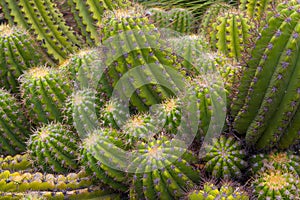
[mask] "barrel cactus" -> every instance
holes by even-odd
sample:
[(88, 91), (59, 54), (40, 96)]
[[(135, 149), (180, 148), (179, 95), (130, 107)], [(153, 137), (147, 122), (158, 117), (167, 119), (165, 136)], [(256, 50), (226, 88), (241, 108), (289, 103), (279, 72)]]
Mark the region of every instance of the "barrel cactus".
[(127, 167), (131, 169), (135, 169), (135, 173), (133, 176), (132, 184), (130, 192), (130, 199), (177, 199), (185, 196), (185, 189), (195, 187), (197, 183), (199, 183), (200, 176), (199, 172), (192, 167), (191, 164), (195, 163), (196, 159), (192, 153), (182, 147), (182, 142), (175, 139), (171, 140), (165, 136), (161, 136), (156, 139), (145, 143), (141, 142), (137, 147), (138, 152), (142, 153)]
[(206, 146), (207, 151), (203, 157), (203, 159), (206, 163), (205, 164), (205, 169), (209, 172), (211, 172), (214, 177), (219, 178), (238, 178), (238, 179), (242, 178), (242, 170), (247, 167), (247, 163), (244, 159), (246, 156), (246, 152), (242, 148), (241, 144), (234, 138), (232, 136), (226, 137), (227, 136), (222, 136), (218, 138), (213, 138), (212, 144)]
[(168, 16), (170, 23), (169, 27), (175, 31), (180, 32), (178, 33), (189, 34), (192, 30), (194, 21), (192, 13), (186, 9), (180, 8), (173, 8), (168, 12)]
[(187, 198), (189, 200), (209, 199), (226, 199), (245, 200), (249, 200), (250, 198), (249, 194), (241, 187), (237, 187), (233, 185), (233, 184), (229, 182), (225, 182), (220, 184), (220, 188), (215, 184), (211, 182), (207, 182), (203, 184), (203, 189), (199, 190), (192, 190), (192, 191), (188, 193)]
[(149, 21), (154, 24), (155, 24), (156, 27), (163, 28), (167, 28), (169, 25), (169, 20), (167, 11), (164, 10), (160, 8), (151, 8), (146, 11), (146, 15), (150, 16), (149, 17)]
[(7, 91), (0, 89), (0, 130), (1, 134), (0, 135), (0, 150), (1, 154), (8, 154), (13, 155), (22, 151), (26, 149), (25, 143), (30, 134), (30, 126), (25, 116), (21, 105), (15, 97)]
[(71, 84), (66, 75), (61, 70), (44, 66), (31, 68), (24, 73), (20, 78), (20, 87), (22, 99), (26, 109), (30, 118), (34, 124), (45, 123), (52, 121), (62, 121), (62, 116), (61, 111), (65, 103), (66, 99), (72, 92), (71, 88), (72, 88)]
[(1, 170), (18, 171), (29, 171), (33, 169), (32, 163), (29, 154), (25, 154), (21, 155), (22, 154), (18, 154), (14, 156), (12, 156), (0, 157), (0, 168)]
[(252, 183), (253, 193), (255, 198), (259, 200), (263, 200), (268, 199), (272, 200), (279, 199), (297, 199), (299, 196), (300, 189), (299, 185), (300, 179), (292, 173), (278, 170), (267, 170), (256, 177)]
[(36, 65), (43, 64), (45, 61), (43, 54), (37, 50), (37, 46), (35, 42), (28, 32), (24, 29), (15, 26), (11, 26), (3, 24), (0, 24), (0, 44), (1, 48), (0, 61), (0, 86), (12, 91), (13, 92), (18, 92), (19, 85), (18, 80), (19, 76), (27, 69), (31, 67)]
[(299, 118), (299, 91), (298, 79), (299, 75), (298, 71), (300, 36), (299, 38), (300, 25), (299, 21), (300, 17), (299, 9), (300, 5), (298, 1), (289, 1), (291, 2), (279, 4), (276, 13), (268, 20), (266, 28), (262, 32), (260, 37), (256, 43), (255, 47), (251, 54), (251, 58), (248, 63), (249, 67), (245, 70), (240, 83), (238, 96), (234, 102), (232, 109), (237, 113), (234, 122), (234, 128), (241, 134), (246, 134), (246, 141), (249, 146), (253, 146), (258, 149), (269, 149), (276, 146), (282, 149), (288, 148), (292, 144), (300, 137), (298, 133), (300, 126), (298, 122)]
[(78, 169), (77, 158), (79, 154), (78, 150), (79, 146), (78, 138), (75, 134), (68, 130), (68, 128), (63, 125), (59, 123), (52, 123), (39, 128), (33, 133), (28, 141), (28, 151), (35, 165), (39, 168), (45, 171), (54, 172), (66, 172)]

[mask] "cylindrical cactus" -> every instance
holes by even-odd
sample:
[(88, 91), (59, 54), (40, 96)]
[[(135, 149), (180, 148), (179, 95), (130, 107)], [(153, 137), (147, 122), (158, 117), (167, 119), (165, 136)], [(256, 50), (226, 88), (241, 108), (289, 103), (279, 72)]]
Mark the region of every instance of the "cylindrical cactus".
[(78, 149), (79, 147), (78, 136), (67, 129), (64, 125), (57, 123), (52, 123), (37, 129), (28, 141), (28, 150), (31, 157), (35, 165), (45, 171), (56, 172), (66, 172), (74, 170), (78, 168), (77, 158), (79, 154)]
[(248, 145), (253, 146), (259, 149), (268, 149), (273, 147), (279, 143), (279, 148), (287, 148), (300, 137), (298, 133), (300, 129), (298, 121), (299, 117), (299, 87), (298, 80), (300, 76), (298, 68), (299, 66), (300, 25), (299, 21), (300, 17), (299, 9), (300, 5), (298, 1), (290, 1), (287, 3), (279, 4), (276, 13), (268, 20), (267, 25), (262, 32), (260, 37), (256, 43), (255, 47), (251, 54), (251, 58), (248, 63), (248, 67), (245, 71), (242, 77), (238, 95), (233, 105), (232, 109), (238, 111), (234, 121), (234, 128), (241, 134), (246, 134), (246, 141)]
[(29, 154), (26, 154), (22, 155), (18, 154), (14, 156), (12, 156), (0, 157), (0, 170), (20, 171), (29, 171), (33, 169), (33, 166)]
[(255, 198), (259, 200), (263, 200), (268, 199), (272, 200), (279, 199), (297, 199), (299, 196), (300, 192), (299, 181), (300, 183), (299, 177), (295, 176), (294, 175), (293, 173), (281, 171), (279, 170), (267, 170), (256, 177), (252, 183), (253, 193)]
[(243, 57), (243, 54), (247, 53), (247, 47), (250, 43), (251, 36), (250, 32), (253, 27), (253, 25), (250, 20), (246, 17), (244, 13), (237, 10), (232, 9), (224, 13), (219, 14), (216, 21), (211, 25), (212, 30), (206, 34), (212, 49), (217, 50), (225, 55), (235, 59), (238, 61)]
[(28, 121), (24, 115), (22, 107), (16, 98), (7, 91), (0, 89), (0, 133), (1, 131), (0, 138), (0, 154), (8, 154), (13, 155), (26, 149), (25, 141), (26, 141), (30, 134), (30, 127)]
[(0, 24), (0, 60), (0, 87), (4, 87), (8, 90), (10, 90), (13, 92), (17, 92), (19, 87), (18, 80), (19, 76), (27, 69), (34, 66), (45, 63), (45, 56), (40, 52), (39, 52), (34, 40), (29, 36), (31, 35), (27, 31), (15, 26), (10, 27), (10, 26), (4, 24)]
[(222, 135), (220, 138), (213, 138), (212, 144), (207, 146), (206, 152), (203, 158), (204, 161), (206, 161), (205, 165), (205, 169), (209, 172), (211, 172), (214, 177), (221, 178), (238, 178), (238, 179), (242, 178), (242, 170), (247, 167), (247, 163), (244, 159), (246, 155), (246, 151), (242, 149), (242, 145), (231, 136), (227, 137)]
[(113, 168), (110, 166), (118, 166), (122, 164), (122, 159), (126, 159), (126, 157), (120, 158), (121, 151), (119, 150), (124, 148), (124, 142), (120, 138), (120, 133), (113, 129), (107, 128), (99, 129), (92, 132), (83, 140), (83, 146), (81, 150), (81, 160), (82, 165), (87, 173), (92, 175), (100, 181), (112, 188), (117, 190), (124, 191), (128, 190), (128, 180), (126, 173)]
[(194, 190), (188, 193), (187, 200), (211, 199), (220, 199), (249, 200), (250, 198), (249, 194), (241, 187), (239, 187), (233, 186), (233, 184), (229, 182), (225, 182), (221, 184), (220, 188), (216, 185), (215, 184), (210, 182), (206, 182), (203, 186), (203, 189), (199, 190)]
[(259, 154), (255, 155), (250, 159), (251, 165), (251, 171), (254, 175), (260, 171), (265, 171), (269, 169), (274, 169), (278, 170), (287, 171), (297, 174), (300, 176), (300, 157), (291, 153), (292, 152), (273, 152), (269, 154)]
[(21, 95), (29, 116), (32, 122), (36, 124), (41, 123), (46, 123), (50, 121), (62, 121), (61, 110), (65, 103), (67, 96), (71, 94), (71, 84), (66, 75), (61, 70), (53, 68), (43, 66), (41, 67), (37, 67), (31, 68), (25, 72), (20, 78), (20, 84)]
[(137, 167), (134, 175), (130, 192), (130, 199), (147, 199), (151, 200), (158, 199), (177, 199), (184, 197), (186, 189), (192, 188), (196, 186), (200, 179), (200, 173), (191, 166), (192, 163), (195, 163), (196, 159), (192, 153), (183, 148), (181, 141), (175, 139), (171, 140), (163, 135), (157, 139), (144, 143), (138, 144), (137, 148), (141, 155), (136, 158), (128, 168), (133, 168)]

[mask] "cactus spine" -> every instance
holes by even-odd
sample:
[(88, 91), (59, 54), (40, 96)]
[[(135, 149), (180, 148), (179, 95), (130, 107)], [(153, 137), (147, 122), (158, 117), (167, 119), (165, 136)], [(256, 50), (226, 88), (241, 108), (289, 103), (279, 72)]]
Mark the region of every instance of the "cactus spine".
[(46, 123), (49, 121), (62, 121), (61, 110), (64, 105), (67, 96), (71, 93), (71, 89), (70, 82), (65, 74), (63, 74), (61, 70), (43, 66), (41, 67), (37, 67), (31, 68), (24, 73), (20, 78), (21, 88), (20, 87), (22, 97), (26, 108), (31, 119), (35, 124), (42, 123)]
[(22, 111), (22, 107), (15, 97), (8, 92), (4, 90), (0, 89), (0, 133), (1, 131), (0, 138), (0, 150), (1, 154), (8, 154), (13, 155), (22, 151), (26, 149), (25, 141), (26, 141), (30, 134), (30, 130), (29, 125)]
[(277, 13), (272, 16), (268, 21), (268, 25), (262, 32), (260, 39), (257, 41), (256, 46), (252, 52), (252, 57), (248, 63), (249, 67), (244, 73), (239, 88), (239, 94), (232, 110), (239, 110), (234, 122), (234, 128), (241, 134), (246, 134), (246, 141), (248, 145), (253, 146), (259, 149), (268, 149), (273, 147), (279, 143), (280, 148), (286, 148), (299, 138), (298, 133), (298, 129), (299, 125), (296, 121), (298, 120), (299, 94), (298, 74), (299, 59), (298, 54), (300, 41), (299, 37), (300, 29), (300, 24), (299, 3), (292, 1), (287, 4), (281, 4), (278, 6)]
[(0, 87), (4, 87), (8, 90), (10, 90), (13, 92), (17, 92), (19, 87), (18, 80), (19, 76), (27, 69), (33, 66), (44, 63), (44, 59), (42, 58), (42, 54), (38, 51), (36, 51), (37, 46), (33, 40), (26, 31), (15, 26), (11, 27), (7, 25), (3, 24), (4, 25), (0, 25), (0, 53), (1, 51), (0, 58), (1, 62), (0, 63), (0, 76), (1, 78), (0, 83)]
[(203, 160), (206, 161), (205, 167), (208, 172), (211, 172), (214, 177), (221, 178), (242, 178), (242, 170), (247, 166), (247, 162), (243, 160), (245, 158), (246, 154), (245, 150), (241, 149), (241, 144), (232, 137), (221, 136), (220, 138), (213, 138), (212, 145), (207, 145), (207, 153), (204, 155)]
[(42, 127), (36, 130), (35, 132), (30, 138), (28, 142), (28, 149), (31, 156), (35, 165), (44, 170), (44, 171), (61, 172), (65, 172), (77, 169), (78, 165), (76, 160), (78, 155), (78, 139), (76, 135), (68, 130), (66, 127), (61, 124), (57, 123), (55, 124), (49, 124)]
[(5, 10), (5, 12), (9, 14), (16, 24), (25, 29), (29, 29), (36, 37), (41, 43), (42, 47), (46, 49), (49, 55), (53, 56), (55, 60), (63, 61), (69, 53), (71, 53), (78, 49), (77, 45), (82, 45), (81, 41), (66, 24), (63, 18), (63, 16), (51, 0), (19, 0), (21, 1), (13, 0), (2, 0), (1, 4)]

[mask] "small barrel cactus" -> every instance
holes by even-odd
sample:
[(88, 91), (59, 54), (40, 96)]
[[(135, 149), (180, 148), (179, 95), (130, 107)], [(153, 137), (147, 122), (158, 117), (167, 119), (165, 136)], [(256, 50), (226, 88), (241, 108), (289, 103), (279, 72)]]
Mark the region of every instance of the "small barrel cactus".
[(29, 33), (22, 29), (18, 27), (14, 26), (10, 27), (10, 26), (4, 24), (0, 24), (0, 43), (1, 49), (0, 60), (0, 87), (4, 87), (8, 90), (10, 90), (13, 92), (18, 92), (19, 85), (18, 80), (19, 76), (27, 69), (40, 64), (44, 64), (45, 60), (43, 54), (38, 51), (37, 45), (33, 39), (31, 38)]
[(22, 110), (23, 110), (21, 105), (14, 96), (7, 91), (0, 89), (0, 133), (1, 131), (0, 138), (0, 154), (8, 154), (13, 155), (22, 151), (26, 149), (25, 143), (28, 138), (30, 134), (30, 126)]
[(141, 142), (136, 148), (141, 155), (137, 157), (128, 167), (130, 170), (135, 169), (135, 174), (133, 175), (133, 179), (130, 194), (130, 199), (147, 199), (151, 200), (160, 199), (178, 199), (184, 197), (186, 189), (195, 187), (200, 180), (200, 173), (191, 166), (192, 163), (195, 163), (196, 159), (192, 153), (185, 149), (182, 142), (175, 139), (171, 140), (165, 136), (161, 136), (154, 140), (145, 143)]
[(149, 17), (149, 21), (155, 25), (156, 27), (163, 28), (167, 28), (169, 24), (169, 20), (167, 11), (164, 10), (160, 8), (151, 8), (146, 11), (146, 15), (150, 16)]
[(203, 189), (199, 190), (194, 190), (188, 193), (187, 200), (211, 199), (225, 199), (244, 200), (248, 200), (251, 198), (250, 197), (246, 191), (241, 187), (237, 187), (233, 186), (230, 182), (226, 182), (222, 183), (220, 188), (216, 185), (213, 183), (207, 182), (203, 184)]
[(12, 156), (0, 157), (0, 170), (20, 171), (29, 171), (33, 169), (32, 163), (29, 154), (26, 154), (22, 155), (18, 154), (14, 156)]
[(31, 136), (28, 142), (28, 151), (35, 165), (39, 168), (45, 171), (54, 172), (66, 172), (78, 169), (77, 157), (79, 154), (78, 149), (79, 147), (78, 136), (71, 132), (63, 125), (59, 123), (52, 123), (37, 129)]
[(251, 171), (254, 175), (260, 171), (265, 171), (269, 169), (273, 169), (292, 172), (299, 175), (300, 177), (300, 156), (293, 154), (290, 152), (273, 152), (269, 154), (259, 154), (255, 155), (250, 159), (251, 165)]
[(114, 129), (106, 128), (95, 130), (88, 135), (83, 141), (83, 145), (81, 151), (81, 157), (80, 161), (82, 165), (87, 173), (92, 175), (100, 181), (112, 188), (117, 190), (124, 191), (128, 190), (128, 181), (127, 175), (123, 172), (113, 168), (110, 166), (118, 166), (122, 164), (122, 159), (126, 159), (124, 157), (120, 159), (120, 154), (123, 152), (119, 150), (124, 148), (124, 143), (120, 137), (120, 133)]
[(169, 27), (175, 31), (186, 34), (190, 33), (192, 31), (192, 27), (194, 22), (193, 15), (191, 12), (186, 9), (180, 8), (173, 8), (168, 12), (168, 16), (170, 23)]
[(202, 160), (206, 161), (205, 165), (205, 169), (209, 172), (211, 172), (214, 177), (219, 178), (238, 178), (238, 179), (242, 178), (242, 170), (247, 167), (247, 163), (244, 159), (246, 155), (245, 149), (243, 150), (241, 145), (235, 138), (231, 136), (226, 136), (222, 136), (218, 138), (213, 138), (212, 145), (207, 145), (207, 151)]
[(66, 97), (72, 93), (70, 82), (65, 74), (63, 74), (61, 70), (43, 66), (41, 67), (37, 67), (31, 68), (24, 73), (20, 78), (21, 88), (21, 95), (28, 113), (27, 113), (34, 124), (45, 123), (52, 121), (61, 121), (62, 119), (61, 110), (65, 103)]
[(256, 199), (260, 200), (264, 200), (266, 199), (270, 200), (283, 199), (296, 199), (299, 197), (300, 193), (300, 188), (299, 186), (300, 182), (299, 177), (295, 176), (293, 173), (281, 171), (279, 170), (268, 170), (258, 175), (252, 183), (253, 193)]

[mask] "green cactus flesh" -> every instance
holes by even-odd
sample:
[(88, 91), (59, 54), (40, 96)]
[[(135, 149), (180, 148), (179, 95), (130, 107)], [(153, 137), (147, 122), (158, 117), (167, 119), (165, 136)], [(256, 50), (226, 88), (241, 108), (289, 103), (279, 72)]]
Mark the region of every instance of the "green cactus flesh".
[(207, 151), (204, 156), (202, 160), (206, 161), (205, 167), (208, 172), (211, 172), (214, 177), (219, 178), (238, 178), (238, 179), (242, 177), (242, 170), (247, 167), (247, 163), (244, 159), (247, 153), (242, 148), (241, 144), (232, 137), (221, 136), (220, 138), (214, 138), (212, 144), (207, 146)]
[(151, 8), (146, 11), (147, 16), (148, 14), (149, 16), (149, 21), (155, 25), (156, 27), (163, 28), (167, 28), (169, 24), (168, 14), (167, 11), (164, 10), (160, 8)]
[(1, 154), (8, 154), (13, 155), (22, 151), (26, 149), (25, 143), (30, 134), (30, 127), (28, 121), (22, 112), (22, 108), (20, 104), (16, 98), (7, 91), (0, 89), (0, 133), (1, 131), (0, 138), (0, 150)]
[(21, 87), (20, 85), (21, 95), (25, 106), (31, 119), (34, 124), (45, 123), (52, 121), (62, 121), (61, 110), (65, 103), (67, 97), (71, 92), (71, 86), (67, 76), (61, 70), (47, 67), (43, 66), (44, 67), (37, 67), (31, 68), (25, 72), (20, 78)]
[[(298, 138), (298, 131), (292, 127), (298, 127), (298, 123), (295, 123), (299, 102), (299, 86), (298, 81), (299, 75), (297, 67), (299, 66), (299, 43), (300, 24), (299, 3), (292, 1), (282, 8), (272, 17), (268, 20), (268, 25), (263, 31), (260, 38), (257, 42), (256, 46), (252, 53), (252, 57), (248, 64), (249, 68), (244, 73), (242, 78), (236, 105), (234, 109), (241, 108), (236, 117), (234, 122), (234, 126), (237, 131), (242, 134), (246, 134), (246, 142), (250, 145), (254, 145), (259, 149), (268, 149), (276, 145), (279, 141), (284, 144), (282, 148), (287, 148), (294, 140)], [(282, 137), (283, 133), (288, 136)]]
[(193, 14), (189, 11), (185, 9), (181, 8), (173, 8), (168, 12), (168, 16), (170, 23), (169, 27), (175, 31), (179, 32), (180, 33), (188, 34), (191, 32), (193, 24)]
[(136, 168), (136, 172), (133, 176), (132, 185), (130, 191), (130, 199), (177, 199), (183, 197), (187, 188), (193, 188), (199, 181), (200, 177), (198, 171), (193, 168), (190, 164), (195, 162), (197, 160), (192, 153), (183, 148), (183, 143), (175, 139), (171, 140), (163, 135), (157, 139), (145, 143), (141, 142), (137, 147), (138, 151), (142, 155), (136, 157), (129, 167)]
[(211, 199), (221, 199), (248, 200), (250, 199), (249, 195), (242, 188), (233, 186), (229, 183), (222, 183), (220, 188), (216, 185), (213, 183), (207, 182), (206, 184), (205, 182), (202, 190), (194, 190), (190, 192), (189, 193), (187, 197), (188, 200)]
[(33, 169), (32, 163), (29, 154), (24, 154), (22, 155), (18, 154), (14, 156), (12, 156), (0, 157), (0, 170), (20, 171), (29, 171)]
[(253, 192), (256, 199), (261, 200), (270, 199), (268, 200), (283, 199), (297, 199), (299, 196), (300, 189), (299, 188), (299, 178), (292, 173), (280, 171), (281, 170), (268, 170), (258, 175), (252, 183)]
[(9, 14), (16, 24), (25, 29), (29, 29), (31, 33), (36, 36), (37, 40), (41, 42), (41, 46), (46, 49), (49, 55), (53, 56), (54, 60), (63, 61), (69, 53), (71, 53), (77, 50), (78, 46), (82, 45), (82, 42), (78, 36), (74, 34), (70, 27), (67, 26), (62, 15), (55, 5), (52, 0), (19, 0), (21, 1), (13, 0), (2, 0), (1, 4), (5, 10), (5, 12)]
[(4, 24), (0, 24), (0, 82), (0, 86), (12, 91), (13, 92), (18, 92), (18, 86), (19, 88), (18, 80), (19, 76), (27, 69), (33, 66), (45, 63), (43, 56), (39, 51), (36, 51), (37, 47), (34, 40), (32, 39), (26, 31), (15, 26), (11, 27)]
[(54, 172), (65, 172), (75, 170), (78, 168), (78, 164), (76, 160), (78, 155), (79, 155), (78, 148), (79, 145), (77, 136), (73, 133), (68, 130), (64, 125), (57, 123), (56, 124), (52, 123), (44, 126), (36, 130), (34, 134), (31, 137), (28, 142), (28, 147), (29, 153), (35, 165), (39, 168), (45, 171)]

